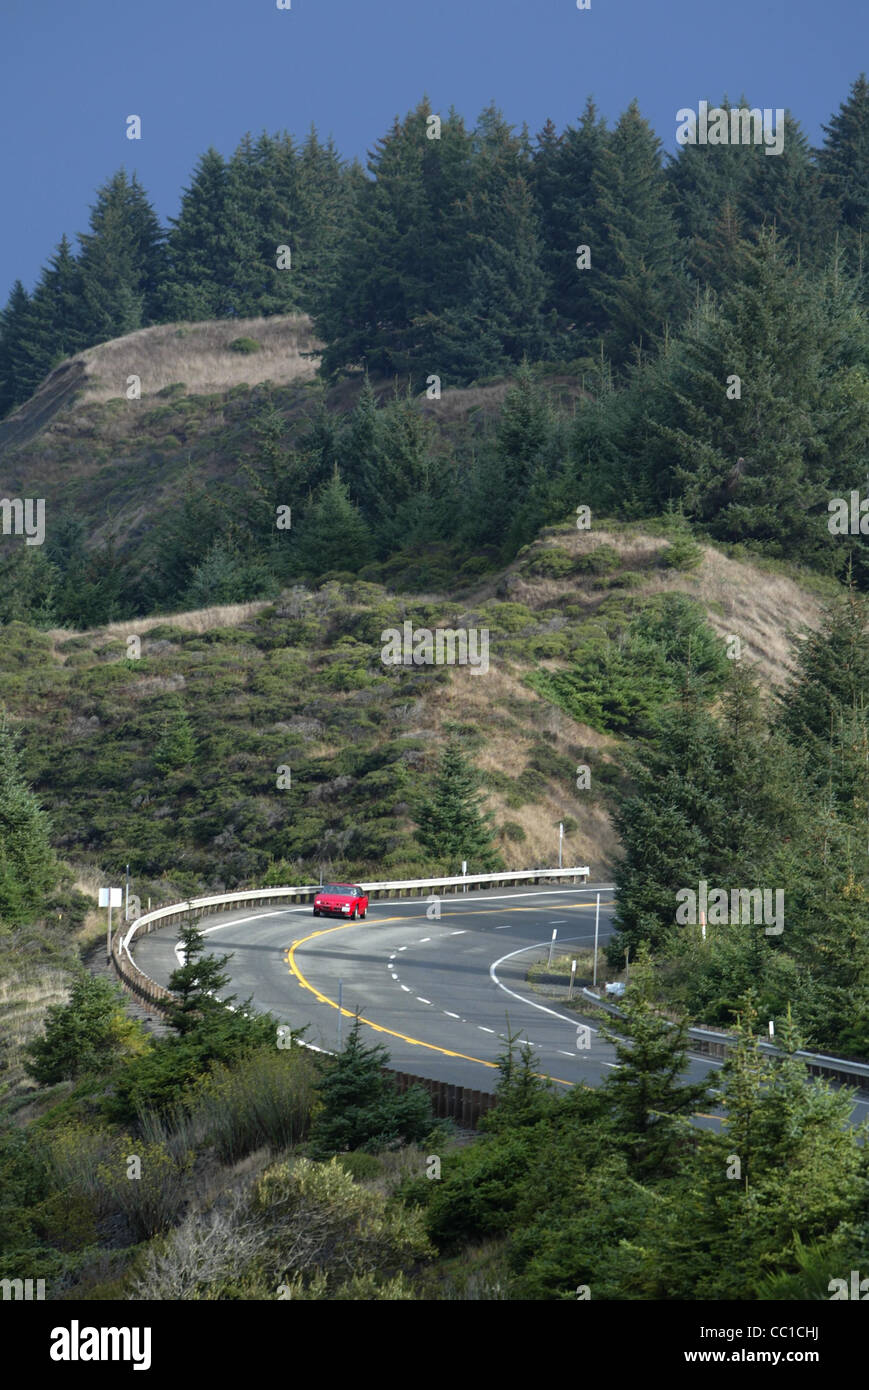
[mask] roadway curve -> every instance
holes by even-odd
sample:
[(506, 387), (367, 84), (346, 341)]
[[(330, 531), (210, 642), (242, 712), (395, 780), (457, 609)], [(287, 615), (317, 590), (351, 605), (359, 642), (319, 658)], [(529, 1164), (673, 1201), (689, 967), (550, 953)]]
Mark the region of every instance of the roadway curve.
[[(594, 934), (595, 893), (601, 891), (600, 942), (611, 937), (614, 901), (611, 886), (499, 889), (440, 898), (440, 919), (429, 918), (426, 898), (372, 901), (365, 922), (313, 917), (311, 905), (231, 911), (206, 919), (203, 929), (214, 951), (233, 954), (227, 968), (233, 993), (296, 1028), (307, 1025), (306, 1041), (331, 1051), (338, 1050), (339, 990), (343, 999), (343, 1033), (356, 1009), (386, 1048), (396, 1069), (481, 1090), (494, 1090), (507, 1027), (534, 1046), (539, 1071), (563, 1087), (576, 1084), (599, 1085), (615, 1065), (615, 1049), (603, 1040), (593, 1019), (585, 1019), (591, 1035), (590, 1048), (577, 1049), (578, 1024), (584, 1020), (534, 995), (524, 980), (528, 963), (545, 955), (554, 928), (561, 946), (591, 947)], [(164, 985), (177, 965), (173, 930), (149, 933), (134, 947), (137, 964), (153, 979)], [(688, 1054), (685, 1079), (714, 1081), (720, 1060)], [(869, 1101), (857, 1100), (853, 1117), (856, 1122), (869, 1114)], [(718, 1127), (715, 1112), (696, 1117), (701, 1125)]]

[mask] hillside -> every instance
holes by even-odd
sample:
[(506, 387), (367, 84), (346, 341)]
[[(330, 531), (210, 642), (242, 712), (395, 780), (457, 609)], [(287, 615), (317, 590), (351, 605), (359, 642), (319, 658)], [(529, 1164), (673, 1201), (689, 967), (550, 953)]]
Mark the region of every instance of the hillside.
[[(666, 540), (629, 527), (584, 533), (554, 527), (501, 574), (455, 597), (402, 595), (362, 581), (293, 588), (274, 603), (258, 602), (110, 625), (90, 632), (37, 632), (15, 623), (4, 630), (0, 699), (22, 726), (35, 784), (52, 815), (63, 855), (114, 868), (131, 859), (137, 877), (230, 886), (262, 877), (273, 860), (309, 876), (320, 864), (375, 876), (419, 863), (419, 851), (409, 846), (408, 792), (415, 776), (430, 767), (444, 735), (454, 728), (470, 739), (485, 780), (508, 866), (553, 862), (559, 819), (568, 819), (567, 854), (601, 875), (611, 872), (616, 846), (607, 814), (604, 771), (588, 793), (574, 789), (576, 763), (608, 759), (616, 740), (572, 718), (524, 684), (533, 669), (557, 671), (593, 645), (602, 627), (616, 631), (652, 598), (676, 591), (695, 597), (716, 632), (741, 636), (744, 655), (769, 687), (787, 674), (785, 629), (815, 622), (819, 604), (794, 581), (705, 548), (701, 567), (689, 575), (660, 567)], [(491, 669), (478, 677), (459, 667), (391, 668), (380, 663), (381, 633), (408, 620), (418, 626), (488, 628)], [(162, 725), (177, 707), (190, 719), (199, 749), (192, 769), (162, 774), (152, 759)], [(616, 570), (551, 578), (534, 573), (555, 550), (580, 560), (597, 552), (619, 556)], [(275, 791), (275, 769), (291, 766), (292, 788)], [(125, 660), (129, 636), (141, 638), (141, 658)]]

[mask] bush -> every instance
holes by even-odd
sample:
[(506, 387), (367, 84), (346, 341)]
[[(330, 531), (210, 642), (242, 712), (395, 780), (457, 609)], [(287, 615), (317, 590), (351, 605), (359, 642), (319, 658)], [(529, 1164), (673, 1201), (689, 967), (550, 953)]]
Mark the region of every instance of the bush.
[(344, 1047), (324, 1076), (318, 1088), (323, 1105), (314, 1122), (312, 1149), (315, 1157), (326, 1157), (348, 1150), (360, 1150), (370, 1153), (423, 1139), (431, 1131), (433, 1123), (429, 1095), (420, 1087), (414, 1086), (399, 1094), (394, 1082), (383, 1070), (389, 1056), (382, 1045), (364, 1046), (360, 1037), (361, 1023), (357, 1015)]
[(147, 1042), (141, 1027), (126, 1016), (123, 997), (117, 987), (105, 979), (84, 974), (73, 985), (68, 1003), (48, 1008), (44, 1035), (33, 1040), (25, 1049), (25, 1069), (32, 1078), (44, 1086), (113, 1067), (126, 1054), (144, 1052)]
[(261, 351), (261, 345), (258, 341), (248, 337), (240, 337), (235, 339), (228, 344), (228, 350), (243, 354), (251, 354)]
[(689, 571), (698, 567), (703, 560), (703, 550), (688, 533), (676, 535), (673, 540), (662, 553), (661, 562), (666, 567), (675, 569), (679, 571)]

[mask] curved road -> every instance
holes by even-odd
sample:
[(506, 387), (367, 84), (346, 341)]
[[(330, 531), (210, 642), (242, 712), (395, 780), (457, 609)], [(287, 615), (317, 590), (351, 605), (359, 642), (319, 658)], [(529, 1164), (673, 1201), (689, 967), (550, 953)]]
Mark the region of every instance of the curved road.
[[(616, 1064), (614, 1048), (600, 1037), (598, 1024), (586, 1018), (591, 1046), (578, 1048), (582, 1019), (533, 994), (524, 980), (528, 962), (546, 956), (553, 929), (557, 929), (557, 949), (564, 946), (592, 947), (594, 934), (595, 893), (601, 891), (600, 943), (612, 936), (613, 894), (610, 886), (494, 889), (440, 898), (440, 918), (432, 918), (426, 898), (373, 901), (365, 922), (313, 917), (311, 904), (230, 912), (206, 919), (204, 930), (215, 953), (233, 953), (227, 968), (233, 994), (298, 1029), (306, 1024), (305, 1040), (333, 1052), (339, 1046), (339, 991), (343, 1001), (343, 1036), (356, 1009), (388, 1050), (395, 1069), (482, 1090), (494, 1090), (507, 1029), (533, 1045), (539, 1070), (561, 1086), (599, 1084)], [(146, 935), (134, 949), (138, 965), (152, 978), (165, 985), (177, 965), (175, 932), (168, 929)], [(685, 1079), (714, 1081), (722, 1061), (688, 1053)], [(700, 1125), (718, 1127), (714, 1105), (696, 1117)], [(852, 1117), (855, 1123), (869, 1114), (869, 1100), (858, 1099)]]

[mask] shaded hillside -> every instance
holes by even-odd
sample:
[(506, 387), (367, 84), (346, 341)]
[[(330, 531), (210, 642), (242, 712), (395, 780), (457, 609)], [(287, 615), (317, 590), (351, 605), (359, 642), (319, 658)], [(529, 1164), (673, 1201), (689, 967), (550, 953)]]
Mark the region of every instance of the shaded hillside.
[[(121, 623), (82, 634), (62, 630), (40, 633), (15, 623), (0, 632), (0, 699), (22, 725), (31, 776), (53, 819), (57, 844), (64, 857), (115, 869), (130, 860), (136, 877), (188, 888), (259, 881), (270, 872), (307, 881), (322, 871), (377, 878), (430, 869), (412, 837), (412, 805), (449, 733), (461, 736), (483, 776), (502, 854), (508, 867), (555, 863), (558, 820), (566, 824), (566, 857), (606, 875), (618, 850), (609, 819), (610, 795), (620, 778), (618, 737), (575, 718), (527, 683), (536, 673), (557, 672), (624, 638), (636, 616), (671, 594), (690, 594), (719, 635), (739, 634), (744, 656), (770, 685), (786, 675), (784, 629), (816, 622), (818, 603), (793, 581), (706, 549), (698, 571), (683, 575), (660, 564), (668, 541), (627, 527), (584, 534), (554, 527), (501, 575), (456, 597), (405, 597), (363, 581), (288, 589), (278, 600)], [(453, 666), (390, 667), (381, 662), (382, 632), (410, 620), (417, 627), (475, 627), (489, 631), (490, 669), (484, 674)], [(187, 722), (196, 751), (172, 765), (172, 730)], [(559, 579), (543, 575), (556, 552), (582, 567)], [(578, 764), (592, 767), (591, 790), (576, 789)], [(278, 768), (291, 769), (291, 786), (277, 790)], [(139, 659), (125, 659), (131, 636), (142, 643)]]

